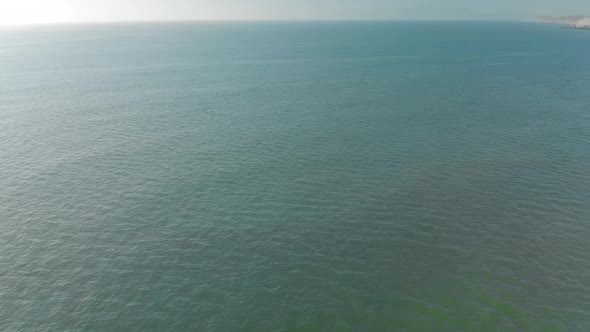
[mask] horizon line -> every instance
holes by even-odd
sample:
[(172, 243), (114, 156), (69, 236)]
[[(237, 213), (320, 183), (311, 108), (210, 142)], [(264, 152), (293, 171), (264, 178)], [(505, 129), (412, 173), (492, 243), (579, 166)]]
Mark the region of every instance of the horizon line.
[(537, 18), (521, 19), (500, 19), (502, 18), (490, 19), (458, 18), (401, 18), (379, 19), (358, 19), (346, 18), (344, 19), (193, 19), (185, 20), (149, 19), (143, 20), (139, 19), (123, 20), (70, 21), (39, 22), (4, 24), (0, 24), (0, 29), (5, 28), (34, 27), (69, 25), (98, 25), (121, 24), (168, 24), (177, 23), (181, 24), (186, 23), (336, 23), (340, 22), (344, 23), (349, 22), (354, 23), (385, 22), (536, 22)]

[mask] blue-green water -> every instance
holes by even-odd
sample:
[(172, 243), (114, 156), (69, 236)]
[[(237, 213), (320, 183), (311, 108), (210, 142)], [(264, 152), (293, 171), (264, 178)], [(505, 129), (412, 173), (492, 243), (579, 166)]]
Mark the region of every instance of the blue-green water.
[(562, 30), (554, 25), (515, 23), (405, 23), (166, 24), (38, 27), (0, 30), (0, 331), (76, 330), (323, 331), (590, 331), (590, 32)]

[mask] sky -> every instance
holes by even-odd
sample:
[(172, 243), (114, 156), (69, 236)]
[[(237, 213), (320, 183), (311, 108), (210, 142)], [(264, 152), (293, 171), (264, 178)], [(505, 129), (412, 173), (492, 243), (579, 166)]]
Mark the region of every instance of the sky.
[(68, 22), (140, 21), (181, 20), (377, 20), (400, 19), (524, 19), (547, 15), (590, 15), (590, 0), (394, 0), (0, 0), (0, 25), (11, 25)]

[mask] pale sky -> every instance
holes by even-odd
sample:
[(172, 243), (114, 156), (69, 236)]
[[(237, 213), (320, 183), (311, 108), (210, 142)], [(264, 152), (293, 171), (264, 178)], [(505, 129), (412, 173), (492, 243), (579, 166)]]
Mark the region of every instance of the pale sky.
[(590, 15), (590, 0), (404, 0), (0, 0), (0, 25), (66, 22), (126, 21), (179, 20), (362, 20), (385, 19), (524, 19), (544, 15)]

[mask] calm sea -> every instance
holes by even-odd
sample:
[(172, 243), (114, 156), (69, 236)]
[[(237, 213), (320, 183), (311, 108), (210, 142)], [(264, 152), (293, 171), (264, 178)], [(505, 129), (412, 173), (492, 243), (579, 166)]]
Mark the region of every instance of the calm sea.
[(446, 23), (442, 22), (360, 23), (280, 23), (136, 24), (7, 28), (0, 30), (0, 331), (118, 330), (223, 331), (590, 331), (590, 31), (560, 30), (558, 25), (527, 23)]

